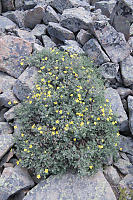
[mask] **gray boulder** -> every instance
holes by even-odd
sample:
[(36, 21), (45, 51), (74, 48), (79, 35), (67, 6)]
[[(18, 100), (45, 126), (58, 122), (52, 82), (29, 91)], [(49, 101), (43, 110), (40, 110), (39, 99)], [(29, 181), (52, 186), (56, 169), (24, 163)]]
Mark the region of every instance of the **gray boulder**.
[(129, 118), (129, 124), (130, 130), (133, 136), (133, 96), (128, 96), (128, 104)]
[(117, 117), (118, 122), (120, 126), (120, 131), (124, 131), (128, 130), (128, 118), (126, 113), (124, 109), (119, 95), (117, 91), (118, 90), (116, 90), (112, 88), (107, 88), (105, 91), (105, 97), (107, 100), (108, 98), (111, 105), (112, 109), (114, 113)]
[(17, 105), (12, 107), (7, 111), (4, 113), (4, 119), (8, 122), (14, 119), (15, 117), (15, 109), (19, 107), (21, 104), (20, 103)]
[(23, 8), (24, 4), (24, 1), (22, 0), (15, 0), (15, 7), (16, 9), (20, 9)]
[(40, 24), (43, 18), (44, 14), (45, 6), (37, 5), (39, 6), (37, 6), (33, 9), (26, 11), (25, 10), (24, 22), (24, 26), (28, 28), (32, 29), (38, 24)]
[(37, 24), (33, 30), (31, 32), (36, 38), (41, 39), (43, 34), (44, 36), (46, 33), (47, 26), (43, 24)]
[(124, 59), (121, 63), (121, 73), (123, 81), (125, 86), (129, 86), (133, 84), (133, 57), (129, 55), (128, 57)]
[(52, 22), (49, 22), (49, 24), (47, 30), (48, 32), (51, 36), (56, 38), (62, 41), (67, 40), (74, 40), (75, 38), (74, 33), (69, 30), (65, 28), (63, 28), (60, 24)]
[(65, 50), (71, 52), (71, 53), (84, 54), (84, 52), (78, 42), (77, 42), (73, 40), (65, 40), (64, 43), (64, 45), (60, 46), (61, 51), (62, 50)]
[(31, 43), (35, 43), (36, 38), (35, 37), (32, 33), (33, 32), (25, 31), (27, 30), (16, 29), (15, 32), (17, 36)]
[(25, 99), (26, 97), (30, 95), (31, 92), (34, 87), (34, 85), (36, 81), (38, 73), (38, 71), (36, 67), (28, 67), (19, 77), (15, 83), (13, 87), (13, 92), (16, 97), (21, 101)]
[(121, 98), (122, 99), (126, 98), (128, 95), (133, 94), (133, 91), (132, 90), (128, 88), (119, 87), (118, 86), (117, 91), (119, 94)]
[(92, 35), (86, 31), (82, 29), (81, 29), (77, 35), (76, 38), (77, 42), (78, 42), (82, 45), (83, 45), (89, 40), (92, 38)]
[(120, 158), (115, 164), (114, 162), (114, 166), (124, 175), (126, 175), (130, 173), (131, 174), (133, 174), (133, 165), (128, 161)]
[(17, 11), (9, 11), (5, 13), (3, 13), (3, 16), (7, 17), (9, 19), (20, 27), (20, 28), (24, 26), (24, 12), (22, 11), (15, 10)]
[[(14, 144), (13, 137), (13, 136), (9, 134), (4, 134), (6, 135), (0, 135), (0, 159), (9, 151)], [(1, 185), (1, 181), (0, 183)]]
[(15, 8), (14, 1), (12, 0), (1, 0), (2, 4), (2, 11), (4, 12), (8, 11), (15, 10)]
[(102, 49), (100, 45), (96, 39), (90, 39), (83, 47), (83, 49), (88, 56), (88, 57), (94, 61), (94, 64), (98, 66), (104, 64), (102, 63), (106, 63), (110, 61), (109, 57), (108, 57)]
[(119, 65), (115, 63), (107, 62), (109, 63), (105, 63), (100, 66), (101, 73), (104, 78), (110, 81), (116, 80), (115, 79), (116, 77), (119, 69)]
[(13, 133), (13, 130), (11, 126), (6, 122), (0, 122), (0, 135), (6, 134), (4, 135), (9, 134)]
[(127, 195), (128, 193), (127, 197), (126, 198), (130, 200), (131, 200), (132, 196), (131, 198), (131, 195), (128, 195), (131, 194), (131, 190), (133, 189), (133, 175), (129, 174), (125, 176), (119, 183), (119, 187), (127, 189), (126, 190)]
[(126, 137), (121, 135), (120, 138), (120, 147), (121, 147), (123, 152), (127, 153), (127, 157), (129, 153), (131, 155), (133, 156), (133, 139), (130, 137)]
[(36, 186), (25, 196), (24, 200), (45, 200), (54, 200), (56, 197), (56, 200), (65, 199), (73, 200), (82, 199), (87, 200), (85, 199), (108, 200), (116, 200), (116, 198), (109, 184), (100, 170), (98, 173), (93, 176), (89, 177), (88, 176), (82, 177), (81, 178), (76, 175), (70, 174), (66, 174), (62, 176), (50, 176), (46, 181), (42, 181)]
[(120, 181), (121, 180), (119, 175), (116, 169), (112, 166), (109, 166), (105, 168), (104, 173), (104, 174), (106, 178), (110, 184), (117, 185)]
[(1, 92), (6, 92), (8, 90), (12, 90), (14, 84), (16, 80), (16, 79), (6, 74), (7, 73), (0, 72), (0, 88)]
[(35, 51), (39, 52), (45, 49), (44, 48), (44, 47), (36, 43), (34, 43), (33, 46), (33, 51)]
[(5, 122), (6, 120), (5, 121), (4, 115), (8, 110), (8, 108), (2, 108), (0, 111), (0, 122)]
[(61, 18), (61, 22), (60, 22), (62, 26), (68, 29), (73, 32), (76, 32), (82, 29), (88, 30), (91, 27), (92, 23), (91, 13), (86, 10), (82, 7), (78, 7), (80, 8), (73, 8), (64, 10), (62, 15)]
[(5, 30), (11, 30), (17, 27), (17, 25), (12, 21), (6, 17), (2, 16), (0, 16), (0, 30), (1, 32), (5, 32)]
[(133, 23), (130, 27), (130, 37), (132, 37), (133, 35)]
[(129, 46), (126, 42), (123, 34), (118, 32), (106, 21), (97, 21), (93, 23), (93, 28), (91, 30), (92, 32), (95, 36), (99, 42), (106, 53), (109, 57), (113, 63), (117, 63), (123, 60), (130, 54), (130, 50)]
[(48, 24), (49, 22), (53, 22), (57, 23), (61, 20), (60, 19), (58, 15), (55, 11), (51, 6), (47, 6), (44, 12), (43, 20), (44, 24)]
[(0, 94), (0, 107), (5, 106), (3, 107), (10, 108), (18, 103), (18, 100), (14, 95), (12, 91), (13, 90), (8, 90), (4, 92), (5, 93)]
[(0, 188), (1, 200), (6, 200), (12, 195), (20, 190), (27, 188), (33, 187), (34, 185), (34, 183), (29, 174), (27, 170), (23, 168), (23, 169), (18, 166), (17, 166), (13, 168), (11, 167), (5, 168), (3, 172), (1, 177), (0, 178)]
[(51, 38), (46, 35), (43, 35), (42, 37), (42, 41), (45, 48), (51, 48), (56, 46), (56, 45), (51, 39)]
[(2, 12), (2, 4), (0, 0), (0, 15)]

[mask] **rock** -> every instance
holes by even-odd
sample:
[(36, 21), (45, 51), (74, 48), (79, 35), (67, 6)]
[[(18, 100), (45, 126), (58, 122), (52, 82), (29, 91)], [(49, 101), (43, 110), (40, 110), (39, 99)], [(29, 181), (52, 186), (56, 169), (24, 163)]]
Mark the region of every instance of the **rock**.
[(24, 1), (22, 0), (15, 0), (15, 8), (18, 9), (22, 9), (22, 8), (24, 5)]
[(116, 1), (115, 0), (112, 0), (108, 1), (99, 1), (95, 3), (95, 9), (101, 9), (103, 15), (107, 16), (109, 18), (111, 14), (116, 3)]
[(130, 130), (133, 136), (133, 96), (128, 96), (128, 104), (129, 118), (129, 124)]
[(84, 199), (109, 200), (116, 200), (116, 198), (109, 184), (106, 180), (102, 172), (100, 171), (95, 175), (90, 177), (86, 176), (81, 178), (76, 175), (70, 174), (66, 174), (62, 176), (50, 176), (46, 181), (42, 181), (30, 191), (28, 193), (25, 197), (24, 200), (44, 200), (45, 197), (45, 200), (62, 199), (70, 199), (68, 200), (77, 199)]
[(84, 54), (84, 52), (80, 46), (76, 41), (72, 40), (65, 40), (64, 43), (64, 45), (60, 46), (61, 51), (62, 50), (65, 50), (70, 52), (73, 53)]
[(35, 51), (39, 52), (43, 50), (45, 50), (43, 49), (45, 48), (40, 45), (36, 43), (34, 43), (33, 46), (33, 51)]
[(24, 10), (27, 10), (32, 9), (37, 5), (37, 1), (35, 0), (25, 0), (24, 3), (24, 7), (23, 5)]
[(0, 70), (7, 73), (8, 74), (16, 78), (18, 78), (22, 72), (23, 72), (25, 68), (24, 63), (24, 61), (19, 61), (21, 56), (22, 57), (29, 56), (32, 52), (32, 47), (31, 43), (28, 42), (20, 38), (8, 35), (1, 37), (0, 38)]
[(25, 99), (28, 95), (29, 96), (32, 91), (32, 90), (34, 87), (34, 85), (36, 81), (38, 73), (38, 71), (36, 67), (28, 67), (20, 76), (16, 82), (15, 83), (13, 87), (13, 92), (17, 98), (21, 101)]
[(76, 38), (77, 42), (78, 42), (82, 45), (83, 45), (89, 40), (92, 38), (92, 35), (86, 31), (82, 29), (81, 29), (79, 33), (77, 34)]
[(128, 41), (128, 43), (130, 47), (130, 55), (133, 56), (133, 37), (130, 37)]
[(0, 135), (0, 159), (6, 154), (13, 145), (14, 144), (13, 140), (13, 136), (9, 134), (5, 134), (7, 135)]
[(7, 108), (13, 107), (12, 106), (17, 104), (18, 103), (18, 99), (14, 96), (12, 90), (7, 90), (7, 91), (1, 94), (0, 95), (0, 106), (2, 107), (3, 106)]
[(17, 36), (31, 43), (35, 43), (35, 39), (36, 39), (34, 35), (32, 34), (33, 33), (25, 30), (16, 29), (15, 32)]
[[(130, 189), (131, 191), (133, 188), (133, 175), (129, 174), (127, 175), (119, 182), (119, 186), (122, 188), (126, 188), (126, 191), (130, 193)], [(131, 199), (130, 197), (129, 199)]]
[(32, 29), (38, 24), (40, 24), (43, 18), (44, 12), (44, 7), (42, 6), (38, 6), (40, 5), (37, 6), (33, 9), (26, 11), (25, 10), (24, 25), (26, 27)]
[(126, 160), (120, 158), (117, 163), (114, 163), (114, 166), (124, 175), (128, 175), (126, 174), (132, 173), (133, 175), (133, 167), (131, 163)]
[(0, 112), (0, 122), (5, 122), (4, 114), (7, 112), (8, 108), (2, 108)]
[(37, 24), (33, 30), (30, 32), (39, 39), (40, 39), (43, 37), (41, 36), (46, 34), (46, 32), (47, 26), (43, 24)]
[(49, 22), (53, 22), (57, 23), (61, 20), (60, 19), (58, 15), (55, 11), (51, 6), (47, 6), (44, 12), (43, 20), (44, 24), (48, 24)]
[(112, 166), (108, 166), (110, 167), (106, 167), (105, 171), (104, 169), (104, 174), (108, 182), (112, 185), (113, 183), (113, 185), (117, 185), (120, 181), (120, 179), (119, 174), (118, 174), (116, 169)]
[(56, 46), (56, 45), (47, 35), (43, 35), (42, 38), (43, 44), (45, 48), (51, 48)]
[(106, 63), (110, 61), (109, 57), (108, 57), (102, 49), (100, 45), (96, 39), (90, 39), (83, 47), (83, 49), (88, 56), (88, 57), (94, 61), (94, 64), (98, 66), (104, 64), (102, 63)]
[(128, 57), (124, 59), (121, 63), (121, 67), (120, 65), (121, 69), (121, 73), (123, 81), (125, 86), (131, 86), (129, 85), (133, 84), (133, 57), (132, 56), (128, 56)]
[(17, 166), (13, 168), (11, 167), (5, 168), (3, 172), (1, 177), (0, 178), (0, 188), (1, 200), (6, 200), (12, 195), (20, 190), (25, 189), (23, 188), (33, 187), (34, 185), (34, 183), (29, 174), (27, 170), (25, 169), (23, 169), (18, 166)]
[(132, 90), (128, 88), (119, 87), (118, 86), (117, 91), (119, 94), (121, 98), (122, 99), (126, 98), (128, 95), (133, 94)]
[(129, 163), (130, 161), (128, 157), (127, 157), (126, 153), (120, 152), (119, 153), (122, 159), (127, 160)]
[(54, 1), (50, 1), (52, 2), (50, 3), (52, 7), (56, 9), (57, 11), (61, 13), (66, 9), (77, 7), (81, 7), (79, 6), (83, 7), (88, 8), (90, 7), (88, 3), (84, 1), (76, 0), (52, 0)]
[(111, 81), (115, 80), (116, 77), (119, 69), (119, 65), (115, 63), (108, 62), (103, 64), (100, 66), (101, 73), (104, 78)]
[(15, 10), (14, 1), (12, 0), (1, 0), (2, 4), (2, 11), (4, 12), (8, 11)]
[(115, 28), (118, 32), (122, 32), (125, 36), (128, 41), (130, 28), (130, 23), (133, 22), (133, 5), (131, 0), (120, 0), (118, 1), (117, 1), (115, 6), (111, 14), (110, 20), (113, 27), (114, 26)]
[(127, 157), (129, 153), (131, 155), (133, 156), (133, 139), (129, 137), (126, 137), (121, 135), (120, 138), (120, 147), (121, 147), (123, 152), (127, 153)]
[(0, 15), (2, 12), (2, 4), (0, 0)]
[(106, 21), (97, 21), (93, 23), (93, 28), (91, 30), (92, 32), (95, 36), (99, 42), (106, 53), (109, 57), (113, 63), (117, 63), (123, 60), (130, 54), (130, 50), (129, 46), (126, 42), (123, 34), (118, 32)]
[(126, 113), (124, 109), (119, 95), (117, 91), (118, 90), (116, 90), (112, 88), (107, 88), (105, 91), (105, 97), (107, 100), (108, 98), (111, 105), (112, 109), (114, 113), (117, 117), (118, 122), (120, 126), (120, 131), (124, 131), (128, 130), (128, 118)]
[(14, 84), (16, 80), (16, 79), (6, 74), (7, 73), (0, 72), (0, 89), (2, 92), (6, 92), (7, 90), (11, 90), (12, 89)]
[(17, 108), (22, 104), (19, 103), (18, 105), (14, 106), (8, 110), (8, 111), (4, 113), (4, 120), (5, 118), (7, 122), (8, 120), (8, 122), (14, 119), (15, 117), (15, 113), (14, 113), (16, 108)]
[(62, 15), (61, 18), (61, 22), (60, 22), (62, 26), (68, 29), (73, 32), (76, 32), (82, 29), (88, 30), (92, 25), (92, 20), (90, 12), (89, 12), (83, 8), (81, 7), (77, 8), (73, 8), (64, 10)]
[(0, 122), (0, 135), (6, 134), (10, 134), (13, 133), (13, 130), (11, 126), (6, 122)]
[(15, 10), (17, 11), (9, 11), (5, 13), (3, 13), (3, 16), (7, 17), (9, 19), (20, 27), (20, 28), (24, 26), (24, 12), (22, 11)]
[(71, 31), (67, 29), (62, 27), (61, 25), (60, 27), (60, 24), (52, 22), (49, 22), (49, 24), (47, 30), (50, 35), (51, 36), (56, 38), (62, 41), (67, 40), (74, 40), (75, 38), (74, 33), (73, 35), (73, 31), (72, 33)]
[(130, 34), (129, 32), (131, 38), (133, 35), (133, 23), (130, 27)]
[(6, 17), (2, 16), (0, 16), (0, 31), (5, 32), (5, 30), (11, 30), (17, 27), (15, 23)]

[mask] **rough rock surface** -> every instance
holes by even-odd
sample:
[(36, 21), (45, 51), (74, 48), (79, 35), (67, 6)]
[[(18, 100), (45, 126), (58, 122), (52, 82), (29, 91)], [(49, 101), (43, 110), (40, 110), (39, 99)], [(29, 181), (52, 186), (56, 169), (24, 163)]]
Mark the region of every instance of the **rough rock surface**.
[(0, 16), (0, 31), (4, 32), (6, 30), (11, 30), (17, 27), (15, 23), (9, 19), (3, 16)]
[(81, 29), (77, 35), (76, 38), (78, 42), (82, 45), (84, 45), (88, 40), (92, 38), (92, 35), (86, 31), (82, 29)]
[(0, 160), (2, 158), (13, 145), (14, 144), (13, 137), (12, 135), (6, 135), (8, 134), (4, 135), (0, 135)]
[(72, 53), (76, 53), (83, 54), (84, 52), (80, 46), (76, 41), (72, 40), (65, 40), (64, 43), (65, 45), (60, 46), (60, 49), (63, 50), (67, 50), (71, 52)]
[(112, 81), (116, 78), (119, 68), (119, 65), (115, 63), (107, 62), (109, 63), (105, 63), (100, 66), (102, 76), (106, 79)]
[(114, 163), (114, 166), (119, 169), (120, 172), (124, 175), (126, 175), (130, 173), (131, 174), (133, 174), (133, 168), (132, 164), (128, 161), (123, 159), (119, 159), (117, 163)]
[(7, 200), (9, 196), (10, 196), (20, 190), (26, 188), (34, 186), (34, 182), (33, 181), (28, 173), (29, 172), (25, 169), (23, 169), (18, 166), (17, 166), (13, 168), (11, 167), (5, 168), (3, 172), (1, 177), (0, 178), (0, 188), (1, 200)]
[(113, 111), (116, 116), (117, 114), (119, 124), (120, 126), (120, 130), (122, 131), (126, 131), (128, 128), (128, 120), (127, 115), (124, 109), (119, 95), (117, 91), (118, 90), (116, 90), (112, 88), (107, 88), (105, 91), (105, 97), (107, 100), (108, 98), (111, 105)]
[(117, 171), (113, 166), (108, 166), (110, 167), (106, 167), (105, 171), (104, 169), (104, 174), (106, 178), (109, 182), (111, 184), (117, 185), (120, 181), (120, 177)]
[(41, 36), (46, 34), (46, 30), (47, 26), (43, 24), (37, 24), (33, 30), (30, 32), (39, 39), (40, 39), (43, 37)]
[(7, 73), (0, 72), (0, 89), (2, 92), (6, 92), (7, 90), (11, 90), (12, 89), (14, 84), (16, 80), (16, 79), (6, 74)]
[(7, 35), (7, 36), (0, 37), (0, 71), (6, 72), (8, 74), (16, 78), (18, 78), (20, 75), (24, 70), (24, 65), (22, 65), (23, 61), (20, 65), (20, 61), (17, 60), (21, 58), (19, 57), (24, 57), (30, 55), (32, 51), (32, 48), (31, 43), (28, 42), (20, 38), (12, 36)]
[(58, 15), (55, 11), (51, 6), (47, 6), (47, 7), (44, 11), (43, 20), (44, 24), (48, 24), (49, 22), (53, 22), (57, 23), (61, 20), (60, 19)]
[(130, 130), (133, 136), (133, 96), (128, 96), (128, 103), (129, 117), (129, 124)]
[(13, 131), (12, 127), (6, 122), (0, 122), (0, 135), (7, 134), (11, 134)]
[(84, 177), (80, 178), (76, 175), (68, 174), (61, 176), (63, 177), (56, 176), (52, 176), (45, 181), (40, 182), (40, 183), (29, 192), (24, 199), (25, 200), (44, 200), (44, 196), (46, 200), (53, 200), (58, 199), (56, 200), (64, 199), (75, 200), (79, 199), (83, 199), (110, 200), (116, 200), (116, 198), (109, 184), (106, 180), (102, 172), (100, 170), (96, 175), (89, 177)]

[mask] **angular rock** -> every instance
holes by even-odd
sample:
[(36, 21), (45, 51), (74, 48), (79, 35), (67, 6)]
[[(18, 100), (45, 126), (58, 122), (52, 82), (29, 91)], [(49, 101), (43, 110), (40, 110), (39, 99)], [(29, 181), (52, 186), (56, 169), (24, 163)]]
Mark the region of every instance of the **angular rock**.
[(15, 8), (17, 9), (21, 9), (24, 5), (24, 1), (22, 0), (15, 0)]
[(104, 63), (108, 62), (110, 61), (109, 57), (105, 54), (100, 45), (96, 39), (90, 39), (83, 47), (83, 49), (88, 56), (88, 57), (94, 61), (94, 64), (98, 66), (103, 64)]
[(0, 0), (0, 15), (2, 12), (2, 4)]
[(124, 175), (126, 175), (130, 173), (131, 174), (133, 174), (133, 165), (129, 162), (128, 161), (123, 159), (119, 159), (117, 163), (114, 163), (114, 166)]
[(43, 20), (44, 24), (48, 24), (49, 22), (53, 22), (57, 23), (61, 20), (60, 19), (58, 15), (55, 11), (51, 6), (47, 6), (44, 12)]
[(56, 46), (56, 45), (47, 35), (43, 35), (42, 38), (43, 44), (45, 48), (51, 48)]
[(129, 46), (126, 42), (123, 34), (118, 32), (106, 21), (97, 21), (93, 23), (93, 28), (91, 30), (92, 32), (95, 36), (99, 42), (106, 53), (109, 57), (113, 63), (117, 63), (123, 60), (130, 54), (130, 50)]
[(95, 3), (95, 9), (101, 9), (103, 15), (105, 15), (109, 18), (111, 14), (116, 3), (116, 1), (115, 0), (112, 0), (108, 1), (99, 1)]
[(44, 50), (44, 47), (36, 43), (34, 43), (33, 46), (33, 51), (39, 51), (37, 52)]
[(3, 106), (8, 108), (12, 107), (12, 106), (17, 104), (18, 102), (18, 100), (14, 95), (12, 91), (13, 90), (7, 90), (7, 91), (1, 94), (0, 95), (0, 106)]
[(24, 3), (24, 7), (23, 5), (24, 10), (26, 10), (33, 9), (37, 4), (38, 0), (37, 1), (35, 0), (26, 0), (22, 3)]
[(2, 4), (2, 8), (3, 12), (14, 10), (15, 10), (14, 1), (12, 0), (1, 0)]
[(79, 33), (77, 34), (76, 39), (81, 45), (84, 45), (88, 40), (92, 38), (92, 35), (86, 31), (82, 29), (81, 29)]
[(44, 7), (42, 6), (38, 6), (40, 5), (37, 6), (33, 9), (26, 11), (25, 10), (24, 25), (26, 27), (32, 29), (38, 24), (40, 24), (43, 18), (44, 12)]
[(11, 90), (12, 89), (14, 84), (16, 80), (16, 79), (6, 74), (7, 73), (0, 72), (0, 89), (2, 92), (6, 92), (7, 90)]
[(50, 35), (51, 36), (56, 38), (62, 41), (67, 40), (74, 40), (75, 38), (74, 33), (69, 30), (65, 28), (63, 28), (60, 24), (52, 22), (49, 22), (49, 24), (47, 30)]
[[(133, 175), (129, 174), (127, 175), (119, 182), (119, 186), (122, 188), (126, 188), (126, 192), (129, 192), (129, 194), (131, 189), (132, 191), (133, 187)], [(130, 197), (129, 199), (131, 199)]]
[(128, 57), (124, 59), (121, 63), (121, 73), (123, 81), (125, 86), (129, 86), (133, 84), (133, 57), (132, 56), (128, 56)]
[(36, 67), (28, 67), (20, 76), (14, 85), (13, 90), (13, 92), (17, 98), (21, 101), (25, 99), (26, 97), (30, 95), (31, 92), (34, 87), (34, 85), (36, 81), (38, 73), (38, 71)]
[(25, 196), (24, 200), (44, 200), (45, 197), (45, 200), (62, 199), (67, 199), (71, 200), (76, 199), (85, 199), (108, 200), (116, 200), (116, 198), (109, 184), (106, 180), (102, 172), (100, 171), (95, 175), (90, 177), (86, 176), (81, 178), (76, 175), (68, 174), (66, 174), (62, 176), (53, 176), (49, 177), (46, 181), (42, 181), (36, 186)]
[(18, 105), (14, 106), (8, 110), (8, 111), (4, 113), (4, 120), (5, 118), (7, 122), (8, 120), (8, 122), (14, 119), (15, 117), (15, 109), (19, 107), (21, 104), (19, 103)]
[(133, 56), (133, 37), (130, 37), (128, 41), (128, 43), (130, 47), (130, 55)]
[(116, 169), (112, 166), (108, 166), (110, 167), (106, 167), (105, 171), (104, 169), (104, 174), (107, 180), (110, 184), (116, 185), (120, 182), (120, 178), (119, 174), (118, 174)]
[(112, 109), (114, 113), (117, 117), (118, 122), (120, 126), (120, 131), (124, 131), (128, 130), (128, 118), (126, 113), (124, 109), (119, 95), (117, 91), (118, 90), (116, 90), (112, 88), (107, 88), (105, 91), (105, 97), (107, 100), (108, 98), (111, 105)]
[(40, 39), (43, 37), (41, 36), (46, 34), (46, 32), (47, 26), (43, 24), (37, 24), (33, 30), (30, 32), (39, 39)]
[(107, 62), (109, 63), (105, 63), (100, 66), (101, 73), (104, 78), (108, 80), (113, 81), (116, 77), (119, 69), (119, 65), (115, 63)]
[(16, 78), (18, 78), (23, 71), (24, 71), (25, 67), (23, 61), (19, 61), (21, 56), (22, 57), (29, 56), (32, 52), (32, 47), (31, 43), (28, 42), (20, 38), (8, 35), (1, 37), (0, 38), (0, 71), (6, 72), (8, 74)]
[(84, 54), (84, 52), (81, 47), (76, 41), (72, 40), (65, 40), (64, 43), (64, 45), (60, 46), (61, 51), (62, 50), (65, 50), (70, 52), (73, 53)]
[(133, 156), (133, 139), (130, 137), (126, 137), (121, 135), (120, 138), (120, 147), (121, 147), (123, 152), (127, 153), (127, 157), (129, 153), (131, 155)]
[(18, 166), (17, 166), (13, 168), (11, 167), (5, 168), (3, 172), (1, 177), (0, 178), (0, 188), (1, 200), (6, 200), (12, 195), (22, 189), (23, 189), (35, 186), (34, 185), (34, 183), (29, 174), (27, 170), (25, 169), (23, 169)]
[(5, 122), (4, 114), (8, 111), (8, 108), (2, 108), (0, 112), (0, 122)]
[(117, 91), (119, 94), (121, 98), (122, 99), (126, 98), (128, 95), (133, 94), (132, 90), (128, 88), (119, 87), (118, 86)]
[(0, 30), (1, 32), (5, 32), (5, 30), (11, 30), (17, 27), (17, 25), (12, 21), (6, 17), (2, 16), (0, 16)]
[(133, 136), (133, 96), (128, 96), (128, 104), (129, 118), (129, 124), (130, 130)]
[(130, 37), (132, 37), (133, 35), (133, 23), (130, 27)]
[(87, 29), (91, 28), (92, 24), (92, 20), (90, 12), (89, 12), (83, 8), (81, 7), (77, 8), (73, 8), (64, 10), (62, 15), (61, 18), (61, 22), (60, 22), (62, 26), (68, 29), (73, 32), (76, 32), (82, 29), (89, 30)]
[(133, 5), (132, 0), (120, 0), (118, 1), (117, 1), (115, 6), (111, 14), (110, 20), (111, 18), (111, 23), (115, 28), (118, 32), (122, 32), (125, 36), (128, 41), (130, 28), (130, 23), (133, 22)]
[(90, 7), (89, 4), (84, 1), (74, 0), (54, 0), (50, 3), (51, 5), (51, 6), (57, 10), (57, 11), (61, 13), (66, 9), (77, 7), (83, 6), (81, 7), (89, 8)]
[(14, 144), (13, 137), (12, 135), (8, 134), (4, 135), (0, 135), (0, 159), (4, 156), (13, 145)]
[(3, 16), (7, 17), (9, 19), (20, 27), (20, 28), (24, 26), (24, 12), (22, 11), (15, 10), (17, 11), (11, 11), (4, 13), (3, 12)]
[(6, 134), (4, 135), (8, 134), (11, 134), (13, 131), (12, 127), (6, 122), (0, 122), (0, 135)]
[(31, 43), (34, 43), (36, 38), (35, 37), (32, 33), (33, 32), (31, 32), (24, 30), (16, 29), (15, 32), (17, 36)]

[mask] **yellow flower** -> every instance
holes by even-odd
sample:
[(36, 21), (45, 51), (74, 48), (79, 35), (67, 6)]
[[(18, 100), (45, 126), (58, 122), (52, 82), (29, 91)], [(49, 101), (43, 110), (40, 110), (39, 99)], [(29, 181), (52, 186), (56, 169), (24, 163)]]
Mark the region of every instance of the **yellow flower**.
[(37, 176), (37, 179), (40, 179), (41, 177), (39, 173)]
[(89, 166), (90, 169), (94, 168), (92, 167), (94, 166)]
[(103, 145), (98, 145), (98, 146), (101, 150), (103, 147)]
[(22, 62), (19, 64), (22, 66), (25, 64)]
[(29, 104), (32, 104), (32, 101), (29, 101)]
[(97, 120), (100, 120), (100, 117), (98, 117)]
[(84, 122), (81, 122), (80, 124), (81, 128), (84, 124)]
[(79, 102), (79, 99), (74, 100), (77, 102)]
[(8, 105), (11, 105), (11, 101), (10, 102), (9, 100)]
[(40, 80), (43, 82), (46, 80), (43, 78)]
[(115, 122), (113, 120), (112, 124), (115, 125)]
[(62, 98), (63, 98), (63, 95), (59, 96)]
[(59, 113), (62, 114), (62, 110), (60, 110)]
[(64, 61), (64, 58), (62, 58), (62, 61)]
[(56, 127), (51, 128), (54, 130), (56, 130)]
[(56, 132), (52, 131), (52, 135), (55, 135), (55, 133)]
[(17, 161), (16, 164), (19, 165), (19, 161)]
[(17, 126), (14, 126), (14, 129), (17, 129)]
[(120, 151), (124, 150), (122, 149), (124, 148), (120, 148)]
[(115, 143), (115, 146), (117, 146), (117, 143)]
[(73, 121), (70, 121), (70, 124), (74, 124)]
[(35, 128), (35, 124), (33, 124), (32, 127), (32, 129)]
[(45, 169), (45, 173), (48, 173), (48, 169)]
[(119, 136), (120, 135), (118, 131), (117, 136)]
[(46, 58), (45, 56), (45, 60), (48, 60), (47, 56)]
[(29, 148), (32, 148), (34, 146), (30, 145)]
[(94, 122), (94, 125), (98, 124), (96, 123), (98, 122)]
[(56, 134), (58, 134), (58, 131), (56, 131)]
[(70, 94), (70, 96), (73, 96), (73, 94)]
[(40, 134), (43, 134), (43, 131), (40, 131)]
[(107, 104), (109, 101), (109, 99), (106, 99)]
[(56, 120), (56, 123), (59, 124), (59, 120)]
[(108, 121), (111, 119), (107, 118), (107, 122)]
[(89, 120), (88, 122), (87, 120), (87, 124), (90, 124)]
[(57, 102), (54, 102), (55, 105), (57, 105)]
[(41, 69), (44, 69), (45, 67), (46, 66), (42, 66)]
[(18, 102), (14, 100), (14, 102), (12, 103), (17, 104)]
[(42, 128), (43, 127), (38, 127), (38, 130), (41, 130)]
[(58, 113), (58, 110), (56, 110), (56, 113)]
[(22, 132), (21, 136), (23, 137), (24, 135)]
[(72, 139), (75, 141), (76, 141), (76, 138)]
[(89, 98), (89, 101), (92, 101), (92, 98)]
[(104, 142), (104, 139), (102, 139), (102, 142)]
[(27, 150), (28, 149), (24, 149), (25, 153)]
[(62, 71), (65, 73), (67, 73), (67, 71)]

